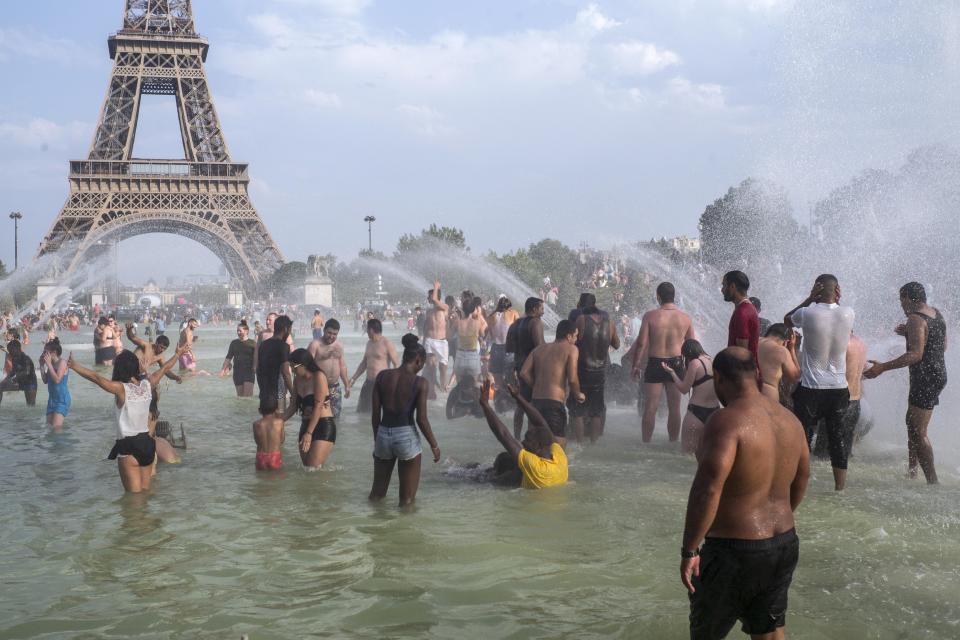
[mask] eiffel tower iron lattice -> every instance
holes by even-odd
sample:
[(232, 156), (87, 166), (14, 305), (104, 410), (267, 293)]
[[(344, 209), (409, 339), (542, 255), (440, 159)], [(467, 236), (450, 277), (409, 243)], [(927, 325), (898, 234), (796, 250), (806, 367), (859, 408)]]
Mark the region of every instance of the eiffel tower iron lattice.
[[(202, 243), (222, 260), (229, 273), (248, 293), (257, 289), (263, 279), (283, 264), (283, 257), (252, 204), (248, 192), (248, 165), (232, 162), (203, 69), (209, 44), (195, 32), (191, 0), (125, 0), (124, 28), (108, 39), (109, 53), (114, 62), (108, 89), (87, 161), (70, 161), (70, 196), (39, 247), (38, 257), (56, 253), (61, 271), (72, 272), (87, 258), (103, 253), (110, 243), (146, 233), (173, 233)], [(175, 96), (185, 160), (149, 160), (132, 158), (141, 98), (144, 94)]]

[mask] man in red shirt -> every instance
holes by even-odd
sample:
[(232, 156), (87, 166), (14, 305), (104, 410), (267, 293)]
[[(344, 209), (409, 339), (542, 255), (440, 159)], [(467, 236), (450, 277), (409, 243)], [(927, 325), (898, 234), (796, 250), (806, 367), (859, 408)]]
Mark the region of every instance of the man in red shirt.
[(746, 274), (740, 271), (730, 271), (724, 275), (721, 288), (725, 301), (734, 303), (735, 307), (729, 324), (728, 347), (738, 346), (749, 350), (752, 354), (758, 369), (759, 317), (756, 308), (748, 299), (749, 279)]

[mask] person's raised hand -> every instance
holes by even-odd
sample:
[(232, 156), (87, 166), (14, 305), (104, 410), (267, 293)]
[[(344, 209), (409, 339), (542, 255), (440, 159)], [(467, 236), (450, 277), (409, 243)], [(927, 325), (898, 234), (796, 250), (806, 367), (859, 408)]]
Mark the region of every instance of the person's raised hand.
[(492, 382), (488, 379), (484, 379), (482, 384), (480, 393), (479, 402), (481, 406), (489, 406), (489, 401), (490, 393), (492, 386)]
[(135, 325), (133, 322), (128, 322), (126, 323), (125, 324), (125, 328), (128, 330), (133, 329)]
[(700, 577), (700, 555), (690, 558), (682, 558), (680, 567), (681, 581), (691, 595), (697, 591), (692, 583), (692, 576)]
[(507, 387), (508, 392), (513, 399), (517, 400), (519, 396), (519, 390), (516, 385), (508, 384)]
[(819, 282), (815, 282), (811, 290), (810, 296), (808, 298), (809, 301), (814, 302), (818, 302), (819, 298), (823, 291), (824, 287), (823, 283)]
[(76, 363), (75, 362), (72, 351), (71, 353), (70, 351), (68, 358), (67, 365), (69, 369), (74, 369)]

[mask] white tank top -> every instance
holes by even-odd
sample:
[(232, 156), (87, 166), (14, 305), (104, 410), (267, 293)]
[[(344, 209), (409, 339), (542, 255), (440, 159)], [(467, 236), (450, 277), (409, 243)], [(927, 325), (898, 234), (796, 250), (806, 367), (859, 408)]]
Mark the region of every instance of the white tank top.
[(123, 406), (117, 409), (118, 434), (117, 439), (135, 435), (149, 431), (148, 422), (149, 409), (151, 402), (151, 386), (149, 380), (144, 379), (137, 385), (130, 383), (124, 383), (125, 391), (125, 401)]

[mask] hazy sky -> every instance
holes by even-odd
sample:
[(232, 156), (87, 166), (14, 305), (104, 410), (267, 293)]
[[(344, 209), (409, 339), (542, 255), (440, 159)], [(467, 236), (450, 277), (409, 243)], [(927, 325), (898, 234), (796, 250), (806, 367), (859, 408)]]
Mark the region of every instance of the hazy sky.
[[(197, 29), (211, 41), (207, 71), (233, 159), (250, 164), (253, 202), (289, 260), (329, 251), (348, 258), (366, 245), (365, 215), (374, 214), (374, 248), (391, 252), (399, 235), (437, 222), (462, 227), (473, 249), (507, 251), (546, 236), (600, 244), (665, 235), (694, 234), (703, 207), (749, 174), (771, 177), (789, 188), (801, 220), (812, 201), (868, 166), (897, 166), (909, 149), (922, 144), (956, 141), (960, 108), (960, 11), (947, 1), (795, 2), (787, 0), (614, 0), (594, 3), (563, 0), (486, 0), (482, 2), (351, 0), (193, 0)], [(86, 157), (110, 72), (105, 36), (120, 27), (123, 0), (10, 3), (0, 30), (0, 260), (13, 263), (11, 209), (23, 211), (21, 255), (32, 256), (67, 195), (67, 160)], [(217, 270), (215, 257), (192, 241), (146, 235), (122, 244), (123, 264), (138, 277)], [(182, 153), (172, 100), (151, 96), (144, 100), (135, 155), (172, 158)]]

